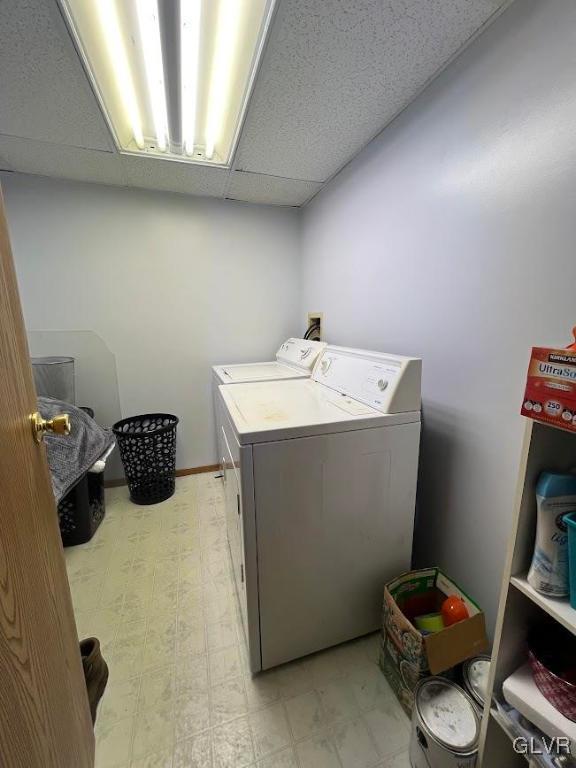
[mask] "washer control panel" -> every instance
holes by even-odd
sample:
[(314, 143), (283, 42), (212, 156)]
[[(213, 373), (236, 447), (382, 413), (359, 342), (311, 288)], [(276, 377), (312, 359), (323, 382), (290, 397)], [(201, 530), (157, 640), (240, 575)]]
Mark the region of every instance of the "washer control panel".
[(277, 361), (303, 370), (307, 370), (311, 372), (321, 352), (327, 345), (323, 342), (312, 341), (296, 338), (291, 338), (282, 343), (276, 355)]

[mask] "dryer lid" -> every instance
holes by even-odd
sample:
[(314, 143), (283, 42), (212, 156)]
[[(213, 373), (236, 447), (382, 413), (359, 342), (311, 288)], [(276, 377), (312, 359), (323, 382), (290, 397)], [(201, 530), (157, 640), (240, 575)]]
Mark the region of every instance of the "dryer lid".
[(343, 347), (326, 346), (317, 363), (312, 376), (313, 380), (339, 393), (346, 395), (383, 413), (398, 413), (420, 410), (421, 404), (420, 390), (421, 386), (421, 359)]
[(297, 338), (288, 338), (280, 347), (277, 352), (276, 357), (277, 361), (281, 362), (304, 371), (311, 372), (321, 352), (327, 345), (323, 342), (313, 341)]

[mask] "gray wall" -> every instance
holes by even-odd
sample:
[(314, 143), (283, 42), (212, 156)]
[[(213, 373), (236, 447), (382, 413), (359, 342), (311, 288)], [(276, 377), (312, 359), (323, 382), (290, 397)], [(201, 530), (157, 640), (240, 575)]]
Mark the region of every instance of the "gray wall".
[[(181, 416), (178, 467), (193, 467), (215, 462), (209, 368), (213, 363), (272, 359), (281, 339), (304, 330), (298, 323), (299, 255), (297, 211), (159, 193), (152, 193), (18, 175), (3, 174), (2, 183), (27, 330), (93, 331), (115, 356), (120, 406), (123, 416), (162, 409)], [(55, 334), (54, 354), (62, 354), (61, 334)], [(48, 353), (45, 333), (41, 352)], [(32, 344), (38, 354), (37, 335)], [(110, 392), (111, 405), (118, 394)]]
[(417, 564), (440, 564), (481, 602), (493, 622), (511, 517), (523, 423), (519, 411), (530, 346), (534, 344), (568, 344), (576, 315), (576, 4), (571, 0), (520, 0), (495, 22), (440, 78), (305, 209), (302, 222), (303, 280), (302, 310), (323, 310), (328, 340), (423, 357), (424, 424), (419, 513), (415, 549)]

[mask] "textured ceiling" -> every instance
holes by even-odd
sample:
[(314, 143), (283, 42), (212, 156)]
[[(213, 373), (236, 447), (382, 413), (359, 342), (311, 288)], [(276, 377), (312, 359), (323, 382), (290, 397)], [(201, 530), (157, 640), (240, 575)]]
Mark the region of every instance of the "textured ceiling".
[(112, 150), (114, 146), (105, 121), (63, 20), (53, 0), (0, 0), (0, 133), (85, 148)]
[(281, 176), (325, 182), (418, 94), (425, 85), (503, 4), (501, 0), (374, 0), (289, 0), (280, 4), (242, 134), (236, 160), (236, 168)]
[(122, 155), (118, 153), (55, 0), (0, 0), (0, 169), (110, 184), (235, 199), (256, 203), (296, 206), (303, 205), (347, 162), (426, 86), (429, 81), (511, 0), (287, 0), (280, 0), (231, 170)]

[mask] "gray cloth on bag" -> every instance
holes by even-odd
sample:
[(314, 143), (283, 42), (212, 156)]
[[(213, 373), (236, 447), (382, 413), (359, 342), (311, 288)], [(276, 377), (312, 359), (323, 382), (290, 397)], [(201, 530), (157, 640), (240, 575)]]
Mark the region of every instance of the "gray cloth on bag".
[(83, 476), (110, 447), (115, 441), (112, 431), (98, 425), (93, 418), (79, 408), (68, 403), (48, 397), (38, 397), (38, 409), (43, 418), (50, 419), (61, 413), (68, 413), (71, 425), (71, 431), (69, 436), (46, 434), (44, 439), (54, 494), (57, 503)]

